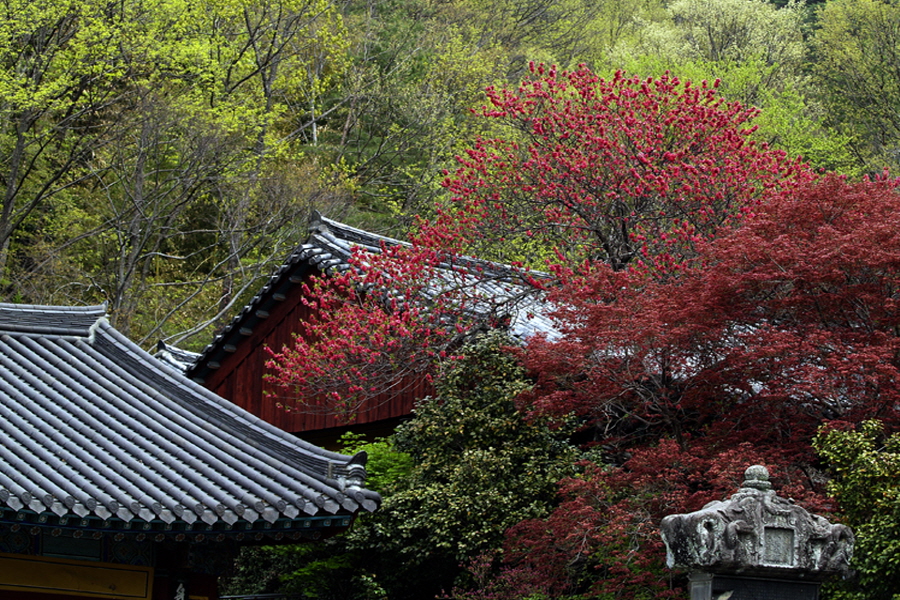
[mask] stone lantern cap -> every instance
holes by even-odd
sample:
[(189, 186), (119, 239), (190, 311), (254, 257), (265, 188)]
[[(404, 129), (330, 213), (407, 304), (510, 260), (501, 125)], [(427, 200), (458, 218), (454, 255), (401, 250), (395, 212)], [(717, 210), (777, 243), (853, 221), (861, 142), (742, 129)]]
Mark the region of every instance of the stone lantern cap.
[(810, 513), (790, 500), (780, 497), (772, 490), (767, 469), (759, 465), (748, 467), (742, 487), (727, 500), (711, 502), (696, 512), (666, 516), (661, 523), (661, 533), (667, 549), (667, 566), (715, 573), (754, 574), (816, 580), (847, 573), (854, 543), (852, 531), (847, 526), (829, 523), (825, 518)]

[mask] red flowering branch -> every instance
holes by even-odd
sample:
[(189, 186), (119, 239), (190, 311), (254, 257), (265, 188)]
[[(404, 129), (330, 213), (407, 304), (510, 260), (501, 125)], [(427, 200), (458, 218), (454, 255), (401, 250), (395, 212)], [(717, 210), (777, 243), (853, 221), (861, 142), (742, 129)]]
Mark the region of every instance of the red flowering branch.
[[(418, 236), (408, 245), (383, 245), (379, 253), (357, 248), (343, 269), (303, 284), (303, 301), (311, 307), (312, 318), (302, 323), (293, 343), (277, 351), (269, 348), (268, 379), (277, 386), (276, 399), (284, 409), (340, 415), (350, 421), (360, 410), (369, 410), (414, 386), (429, 381), (440, 363), (455, 351), (475, 328), (503, 325), (511, 309), (522, 300), (521, 272), (462, 257), (452, 250), (452, 235), (438, 239)], [(508, 291), (501, 299), (492, 294), (499, 289)]]
[(570, 72), (531, 64), (531, 76), (516, 90), (487, 89), (489, 103), (480, 112), (510, 134), (505, 138), (481, 139), (459, 160), (460, 166), (443, 184), (455, 195), (451, 218), (465, 219), (481, 243), (476, 253), (509, 261), (564, 263), (573, 269), (587, 263), (604, 262), (617, 271), (629, 266), (665, 272), (677, 269), (682, 257), (691, 256), (698, 240), (711, 238), (719, 228), (752, 211), (767, 194), (813, 179), (807, 167), (750, 138), (756, 127), (749, 125), (758, 110), (725, 101), (716, 92), (717, 83), (694, 85), (667, 74), (658, 79), (630, 77), (621, 72), (606, 81), (584, 67)]
[[(676, 274), (696, 252), (698, 244), (751, 213), (764, 197), (813, 179), (807, 168), (750, 139), (755, 111), (718, 98), (716, 84), (695, 86), (668, 75), (658, 79), (638, 79), (619, 73), (609, 82), (582, 68), (568, 72), (533, 65), (531, 75), (515, 90), (487, 90), (489, 101), (480, 116), (506, 128), (506, 138), (480, 139), (460, 160), (460, 168), (443, 183), (453, 196), (433, 222), (424, 222), (409, 246), (384, 247), (380, 253), (356, 253), (347, 272), (315, 283), (306, 290), (316, 312), (290, 347), (274, 351), (269, 364), (283, 400), (310, 409), (351, 415), (362, 406), (431, 376), (439, 362), (475, 327), (502, 325), (522, 312), (541, 310), (533, 294), (557, 288), (556, 304), (569, 307), (569, 296), (591, 298), (571, 305), (606, 304), (612, 295), (586, 295), (595, 284), (587, 277), (594, 272)], [(555, 279), (535, 278), (530, 267), (549, 269)], [(576, 328), (582, 316), (575, 311), (561, 314)], [(466, 256), (503, 261), (508, 267), (470, 259)]]

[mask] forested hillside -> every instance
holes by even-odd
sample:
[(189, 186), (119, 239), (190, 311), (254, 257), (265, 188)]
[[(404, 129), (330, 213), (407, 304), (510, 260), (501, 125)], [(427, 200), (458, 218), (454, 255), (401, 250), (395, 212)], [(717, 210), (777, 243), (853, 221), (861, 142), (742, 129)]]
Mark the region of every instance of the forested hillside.
[[(325, 283), (316, 340), (274, 360), (286, 387), (339, 399), (366, 392), (366, 368), (399, 374), (412, 363), (434, 378), (436, 392), (390, 440), (347, 440), (348, 450), (369, 450), (370, 485), (385, 494), (383, 509), (342, 539), (245, 555), (229, 590), (239, 592), (293, 591), (306, 598), (662, 598), (683, 595), (684, 576), (665, 570), (657, 523), (664, 513), (692, 510), (732, 492), (750, 462), (769, 465), (783, 494), (860, 528), (860, 578), (828, 592), (833, 599), (889, 599), (900, 552), (892, 535), (898, 524), (896, 448), (900, 381), (900, 230), (896, 173), (900, 167), (900, 2), (882, 0), (773, 1), (755, 0), (204, 0), (6, 1), (0, 24), (0, 287), (3, 301), (50, 304), (107, 303), (113, 325), (146, 346), (160, 339), (198, 348), (252, 295), (292, 247), (304, 239), (311, 210), (414, 243), (367, 263), (367, 289), (392, 286), (388, 302), (370, 293), (362, 307), (345, 302), (357, 282), (345, 278), (336, 296)], [(489, 324), (469, 319), (471, 282), (417, 304), (429, 268), (465, 253), (518, 266), (522, 288), (549, 302), (560, 335), (528, 342), (477, 334), (509, 317), (500, 310)], [(354, 350), (348, 371), (330, 341), (339, 338)], [(336, 372), (352, 372), (355, 380), (329, 381)]]
[(3, 300), (35, 303), (108, 303), (114, 324), (146, 345), (160, 338), (202, 347), (217, 324), (227, 318), (292, 246), (303, 239), (310, 209), (379, 231), (402, 236), (415, 215), (426, 215), (447, 198), (441, 170), (455, 168), (454, 158), (479, 135), (500, 135), (504, 126), (478, 118), (469, 110), (483, 105), (486, 86), (516, 85), (532, 61), (569, 67), (584, 63), (596, 73), (610, 75), (619, 68), (640, 76), (660, 76), (667, 70), (684, 80), (720, 79), (723, 98), (761, 108), (756, 137), (822, 168), (850, 174), (877, 172), (896, 163), (896, 30), (890, 25), (900, 7), (884, 2), (771, 3), (758, 0), (519, 0), (508, 2), (401, 0), (332, 2), (316, 0), (182, 2), (178, 0), (89, 2), (6, 2), (0, 37), (2, 127), (0, 264)]

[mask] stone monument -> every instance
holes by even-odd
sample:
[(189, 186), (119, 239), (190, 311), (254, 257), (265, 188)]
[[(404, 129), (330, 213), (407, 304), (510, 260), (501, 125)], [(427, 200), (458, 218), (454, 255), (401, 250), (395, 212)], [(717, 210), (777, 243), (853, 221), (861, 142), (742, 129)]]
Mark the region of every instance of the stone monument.
[(742, 487), (727, 500), (711, 502), (697, 512), (667, 516), (662, 520), (661, 531), (667, 550), (667, 566), (687, 568), (690, 572), (691, 600), (817, 600), (820, 584), (829, 577), (847, 574), (854, 543), (852, 531), (844, 525), (830, 523), (823, 517), (811, 514), (788, 499), (780, 497), (772, 490), (768, 472), (765, 467), (757, 465), (747, 469)]

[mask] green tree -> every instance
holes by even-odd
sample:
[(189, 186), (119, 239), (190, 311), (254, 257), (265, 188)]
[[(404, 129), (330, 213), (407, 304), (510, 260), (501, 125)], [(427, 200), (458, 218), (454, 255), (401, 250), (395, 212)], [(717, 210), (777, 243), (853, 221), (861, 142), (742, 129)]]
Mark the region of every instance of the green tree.
[[(750, 105), (760, 105), (757, 97), (763, 89), (772, 88), (778, 90), (793, 88), (803, 83), (802, 69), (808, 51), (803, 37), (804, 18), (807, 13), (803, 2), (792, 1), (780, 9), (763, 0), (678, 0), (666, 6), (665, 17), (646, 21), (631, 38), (621, 41), (610, 55), (611, 67), (629, 66), (637, 57), (638, 63), (645, 57), (653, 57), (662, 61), (679, 76), (684, 76), (677, 67), (684, 63), (730, 66), (741, 64), (744, 70), (752, 67), (756, 72), (754, 78), (743, 77), (740, 97), (731, 90), (731, 99)], [(728, 86), (727, 77), (716, 74), (711, 78), (721, 77)], [(751, 87), (746, 84), (754, 79), (756, 83)]]
[(0, 277), (6, 277), (10, 241), (34, 211), (46, 208), (52, 198), (62, 195), (88, 176), (90, 156), (101, 147), (110, 122), (102, 116), (117, 106), (129, 92), (122, 83), (131, 73), (143, 71), (146, 65), (131, 60), (124, 40), (132, 40), (130, 16), (102, 1), (70, 2), (11, 0), (3, 4), (4, 17), (0, 22), (0, 195)]
[(704, 80), (721, 80), (720, 92), (725, 99), (761, 109), (761, 113), (754, 123), (760, 128), (755, 137), (785, 151), (791, 156), (801, 156), (816, 168), (851, 173), (859, 167), (852, 153), (848, 133), (834, 130), (826, 119), (826, 110), (812, 94), (813, 89), (807, 72), (808, 46), (804, 36), (809, 10), (803, 2), (789, 1), (780, 8), (763, 0), (679, 0), (667, 6), (667, 18), (648, 21), (630, 40), (622, 41), (611, 55), (610, 64), (633, 73), (654, 75), (668, 70), (682, 79), (698, 82)]
[(379, 578), (392, 598), (431, 598), (443, 589), (448, 591), (460, 574), (460, 564), (500, 548), (505, 530), (523, 519), (544, 516), (555, 500), (557, 480), (573, 472), (576, 452), (566, 439), (571, 429), (544, 419), (529, 420), (516, 409), (515, 399), (529, 384), (513, 356), (502, 349), (514, 341), (497, 332), (481, 334), (463, 348), (463, 358), (453, 362), (437, 383), (435, 396), (419, 403), (412, 420), (399, 427), (395, 435), (397, 448), (411, 455), (414, 465), (412, 471), (385, 500), (376, 517), (350, 534), (351, 544), (358, 548), (378, 548), (383, 562)]
[(587, 43), (575, 58), (577, 62), (584, 62), (599, 70), (602, 66), (618, 67), (622, 56), (633, 56), (632, 48), (639, 44), (641, 37), (647, 28), (668, 20), (669, 16), (665, 8), (665, 3), (651, 0), (601, 0), (596, 3), (597, 13), (585, 29), (584, 34)]
[[(413, 215), (428, 213), (440, 188), (441, 170), (450, 167), (462, 141), (476, 134), (468, 108), (480, 101), (485, 87), (503, 77), (509, 57), (496, 40), (480, 39), (473, 24), (445, 17), (442, 12), (448, 5), (433, 6), (416, 0), (396, 0), (377, 4), (356, 0), (345, 5), (344, 17), (350, 31), (352, 63), (334, 100), (336, 109), (330, 122), (335, 124), (322, 137), (322, 144), (332, 148), (337, 166), (349, 174), (356, 187), (358, 206), (369, 213), (367, 227), (382, 230), (407, 224)], [(396, 228), (394, 236), (402, 237), (406, 232)]]
[(896, 110), (900, 100), (900, 30), (897, 26), (900, 10), (898, 3), (884, 0), (830, 0), (819, 11), (818, 28), (813, 38), (815, 89), (820, 90), (821, 102), (826, 106), (830, 125), (852, 138), (852, 146), (859, 161), (870, 171), (879, 171), (885, 167), (896, 168), (900, 163), (900, 115)]
[(801, 27), (804, 14), (802, 2), (791, 2), (779, 9), (764, 0), (676, 0), (667, 7), (671, 21), (648, 27), (644, 32), (645, 44), (658, 44), (668, 52), (673, 51), (686, 58), (703, 58), (714, 62), (731, 60), (742, 61), (758, 55), (766, 65), (779, 65), (782, 73), (795, 71), (802, 63), (805, 53)]
[(880, 421), (866, 421), (853, 428), (831, 425), (823, 428), (814, 441), (814, 447), (828, 465), (833, 477), (827, 489), (839, 503), (840, 513), (854, 530), (856, 541), (852, 563), (857, 579), (834, 589), (831, 598), (846, 600), (895, 600), (900, 586), (900, 433), (888, 434)]
[[(7, 191), (0, 217), (0, 271), (11, 284), (10, 298), (33, 302), (108, 302), (115, 325), (144, 342), (199, 330), (232, 311), (302, 236), (310, 205), (330, 201), (332, 186), (320, 185), (315, 159), (302, 152), (314, 144), (323, 115), (318, 102), (345, 70), (346, 38), (340, 15), (328, 0), (230, 0), (187, 3), (180, 0), (153, 0), (148, 2), (96, 3), (27, 3), (10, 7), (12, 17), (0, 24), (0, 106), (10, 135), (0, 135), (8, 150), (0, 162), (0, 178)], [(6, 265), (11, 242), (15, 263)]]

